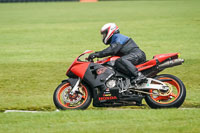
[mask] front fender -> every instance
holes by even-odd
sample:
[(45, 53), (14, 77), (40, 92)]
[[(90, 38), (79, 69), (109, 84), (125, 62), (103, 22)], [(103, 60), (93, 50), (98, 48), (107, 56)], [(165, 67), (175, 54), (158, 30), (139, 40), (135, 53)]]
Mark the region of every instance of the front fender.
[(62, 83), (65, 82), (69, 82), (72, 87), (74, 87), (76, 83), (78, 80), (78, 78), (68, 78), (70, 79), (66, 79), (62, 81)]

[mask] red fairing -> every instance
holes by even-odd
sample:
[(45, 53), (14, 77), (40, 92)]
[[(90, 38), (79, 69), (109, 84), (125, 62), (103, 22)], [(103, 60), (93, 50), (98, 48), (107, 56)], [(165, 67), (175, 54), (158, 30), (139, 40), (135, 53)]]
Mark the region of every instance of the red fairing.
[(170, 53), (168, 54), (162, 54), (154, 56), (154, 58), (153, 59), (148, 61), (143, 64), (140, 64), (136, 66), (138, 69), (140, 71), (150, 68), (156, 65), (156, 60), (159, 60), (157, 61), (162, 62), (169, 58), (173, 57), (174, 58), (178, 58), (178, 54), (180, 53)]
[(180, 53), (170, 53), (168, 54), (162, 54), (154, 56), (154, 59), (158, 59), (160, 63), (161, 62), (162, 62), (171, 57), (175, 57), (178, 58), (178, 54)]
[(70, 71), (74, 73), (76, 75), (82, 79), (83, 79), (83, 78), (88, 67), (90, 63), (91, 62), (77, 62), (71, 67)]
[(90, 63), (91, 62), (83, 62), (77, 61), (79, 57), (83, 55), (88, 53), (92, 53), (94, 51), (88, 50), (86, 50), (86, 51), (76, 58), (69, 68), (68, 69), (66, 73), (66, 76), (69, 71), (70, 71), (74, 73), (76, 75), (83, 79), (85, 73)]
[(81, 62), (77, 61), (78, 57), (77, 57), (73, 63), (71, 65), (67, 71), (66, 74), (66, 76), (69, 71), (70, 71), (74, 73), (76, 75), (82, 79), (83, 79), (85, 73), (90, 63), (91, 62)]

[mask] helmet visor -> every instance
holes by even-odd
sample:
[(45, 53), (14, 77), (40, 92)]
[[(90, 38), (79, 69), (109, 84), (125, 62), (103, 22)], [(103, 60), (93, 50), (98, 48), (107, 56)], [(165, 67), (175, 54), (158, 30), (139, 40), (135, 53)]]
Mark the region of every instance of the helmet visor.
[(106, 33), (104, 32), (105, 33), (101, 33), (102, 37), (102, 41), (103, 39), (103, 42), (106, 37)]

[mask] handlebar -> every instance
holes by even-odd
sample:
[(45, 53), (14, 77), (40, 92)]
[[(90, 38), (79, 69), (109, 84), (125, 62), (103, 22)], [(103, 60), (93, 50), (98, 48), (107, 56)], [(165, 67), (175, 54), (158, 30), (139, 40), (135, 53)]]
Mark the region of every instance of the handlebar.
[(94, 60), (92, 59), (86, 58), (84, 59), (90, 62), (94, 62)]

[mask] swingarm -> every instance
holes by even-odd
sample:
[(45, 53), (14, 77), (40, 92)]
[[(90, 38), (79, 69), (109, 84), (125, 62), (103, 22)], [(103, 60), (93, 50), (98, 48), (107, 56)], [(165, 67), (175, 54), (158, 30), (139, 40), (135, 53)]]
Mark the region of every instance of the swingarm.
[(169, 90), (169, 86), (162, 82), (158, 80), (150, 78), (147, 78), (147, 82), (145, 83), (141, 83), (143, 84), (136, 85), (135, 89), (140, 90), (151, 90), (149, 89), (161, 90), (165, 91)]

